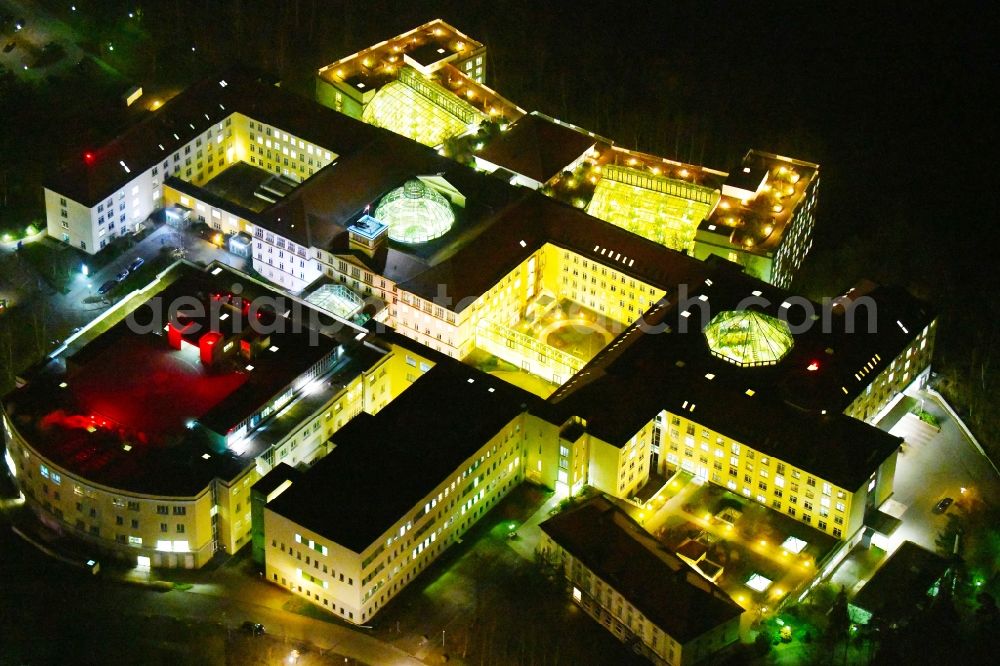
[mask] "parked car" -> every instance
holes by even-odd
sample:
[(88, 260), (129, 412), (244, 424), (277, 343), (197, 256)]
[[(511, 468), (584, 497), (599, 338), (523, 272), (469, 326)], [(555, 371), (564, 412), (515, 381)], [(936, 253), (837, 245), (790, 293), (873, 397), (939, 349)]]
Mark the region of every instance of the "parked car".
[(8, 43), (3, 47), (3, 53), (8, 53), (14, 49), (16, 45), (17, 44), (13, 41), (12, 41)]
[(117, 282), (122, 282), (127, 278), (129, 274), (129, 270), (125, 269), (118, 273), (115, 278)]
[(98, 289), (98, 294), (102, 295), (106, 294), (114, 288), (118, 283), (116, 280), (109, 280), (100, 285)]
[(134, 272), (144, 264), (144, 259), (140, 257), (134, 260), (129, 264), (128, 269), (130, 272)]
[(944, 514), (953, 502), (953, 498), (945, 497), (938, 502), (933, 509), (933, 513), (938, 514)]
[(264, 626), (259, 623), (255, 623), (247, 621), (242, 624), (241, 629), (244, 632), (250, 634), (254, 636), (259, 636), (264, 634)]

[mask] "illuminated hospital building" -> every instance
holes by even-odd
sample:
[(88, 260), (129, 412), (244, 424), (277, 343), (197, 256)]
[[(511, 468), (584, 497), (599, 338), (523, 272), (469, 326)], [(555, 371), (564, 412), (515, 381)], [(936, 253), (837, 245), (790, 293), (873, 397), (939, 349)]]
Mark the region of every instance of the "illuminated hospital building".
[[(827, 307), (793, 296), (786, 289), (810, 246), (820, 168), (799, 160), (751, 150), (731, 173), (630, 151), (580, 128), (515, 107), (485, 86), (485, 47), (437, 20), (322, 69), (317, 84), (323, 107), (237, 69), (191, 87), (111, 143), (88, 153), (53, 178), (45, 192), (49, 234), (92, 253), (162, 208), (170, 225), (203, 221), (249, 259), (253, 277), (214, 265), (206, 271), (181, 263), (132, 295), (39, 364), (3, 402), (8, 460), (29, 503), (48, 523), (143, 565), (200, 567), (217, 552), (232, 553), (251, 542), (269, 580), (354, 624), (364, 624), (517, 484), (530, 480), (568, 496), (590, 485), (613, 499), (630, 500), (655, 472), (668, 476), (679, 471), (732, 491), (845, 542), (871, 532), (870, 518), (891, 495), (899, 440), (873, 425), (909, 385), (927, 380), (936, 321), (925, 305), (900, 289), (861, 283)], [(124, 326), (128, 311), (157, 315), (157, 296), (187, 295), (230, 315), (217, 330), (169, 324), (141, 335)], [(261, 336), (237, 327), (254, 297), (281, 294), (298, 307), (263, 315), (292, 329)], [(648, 647), (657, 655), (704, 652), (702, 634), (688, 628), (666, 641), (657, 609), (651, 609)], [(473, 137), (489, 122), (492, 136), (464, 164), (440, 154), (442, 142)], [(705, 628), (714, 644), (730, 641), (731, 606), (712, 600), (721, 629)], [(550, 523), (550, 550), (584, 562), (585, 556)], [(341, 326), (334, 333), (314, 331), (317, 313)], [(615, 518), (608, 527), (616, 539), (633, 529)]]
[[(282, 314), (268, 309), (250, 310), (252, 300), (278, 296), (264, 285), (217, 265), (210, 272), (178, 262), (145, 288), (103, 315), (26, 373), (2, 404), (7, 463), (28, 503), (50, 527), (140, 566), (201, 568), (216, 552), (233, 553), (250, 541), (251, 523), (250, 485), (277, 464), (302, 465), (326, 455), (329, 435), (363, 411), (377, 412), (411, 383), (410, 367), (390, 342), (371, 343), (363, 330), (346, 323), (335, 335), (310, 329), (309, 305)], [(202, 303), (203, 314), (168, 323), (166, 307), (180, 297)], [(266, 324), (265, 332), (256, 333), (247, 320), (251, 317)], [(405, 358), (428, 362), (411, 350)], [(206, 316), (216, 311), (215, 325)], [(130, 315), (142, 328), (130, 326)]]

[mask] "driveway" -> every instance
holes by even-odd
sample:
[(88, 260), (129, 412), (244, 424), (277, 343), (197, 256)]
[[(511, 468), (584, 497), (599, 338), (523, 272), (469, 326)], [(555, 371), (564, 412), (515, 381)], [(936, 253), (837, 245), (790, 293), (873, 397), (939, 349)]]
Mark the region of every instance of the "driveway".
[(937, 416), (940, 426), (939, 432), (913, 415), (903, 416), (889, 432), (905, 439), (905, 452), (899, 455), (896, 469), (893, 499), (906, 507), (899, 516), (903, 522), (889, 540), (892, 551), (904, 540), (912, 541), (934, 551), (937, 534), (946, 524), (946, 516), (933, 513), (932, 508), (943, 496), (958, 499), (962, 496), (962, 489), (995, 508), (1000, 500), (1000, 477), (990, 462), (967, 436), (962, 428), (933, 395), (924, 391), (916, 391), (911, 395), (923, 404), (923, 409)]

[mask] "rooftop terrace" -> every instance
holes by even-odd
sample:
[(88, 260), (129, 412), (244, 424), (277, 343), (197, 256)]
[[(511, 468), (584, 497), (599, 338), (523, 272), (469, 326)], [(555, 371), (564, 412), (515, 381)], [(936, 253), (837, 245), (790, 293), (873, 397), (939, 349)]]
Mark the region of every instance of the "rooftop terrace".
[(819, 171), (819, 165), (794, 159), (751, 150), (747, 154), (741, 164), (727, 179), (722, 188), (722, 196), (712, 213), (699, 227), (700, 231), (713, 234), (744, 250), (763, 253), (773, 250), (780, 244), (785, 229)]
[[(410, 64), (422, 69), (430, 69), (483, 49), (483, 45), (438, 18), (411, 30), (345, 57), (320, 69), (319, 78), (332, 82), (343, 81), (361, 91), (376, 89), (397, 77), (399, 69), (405, 64)], [(405, 56), (409, 56), (410, 63), (406, 62)]]

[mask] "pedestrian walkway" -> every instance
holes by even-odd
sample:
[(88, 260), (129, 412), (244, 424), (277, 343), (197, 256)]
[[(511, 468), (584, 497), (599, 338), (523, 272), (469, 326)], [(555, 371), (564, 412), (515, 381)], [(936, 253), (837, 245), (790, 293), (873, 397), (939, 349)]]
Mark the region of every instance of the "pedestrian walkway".
[(518, 526), (516, 532), (518, 538), (508, 541), (511, 548), (526, 560), (533, 560), (541, 536), (540, 524), (549, 518), (552, 511), (557, 508), (561, 500), (554, 492), (525, 522)]

